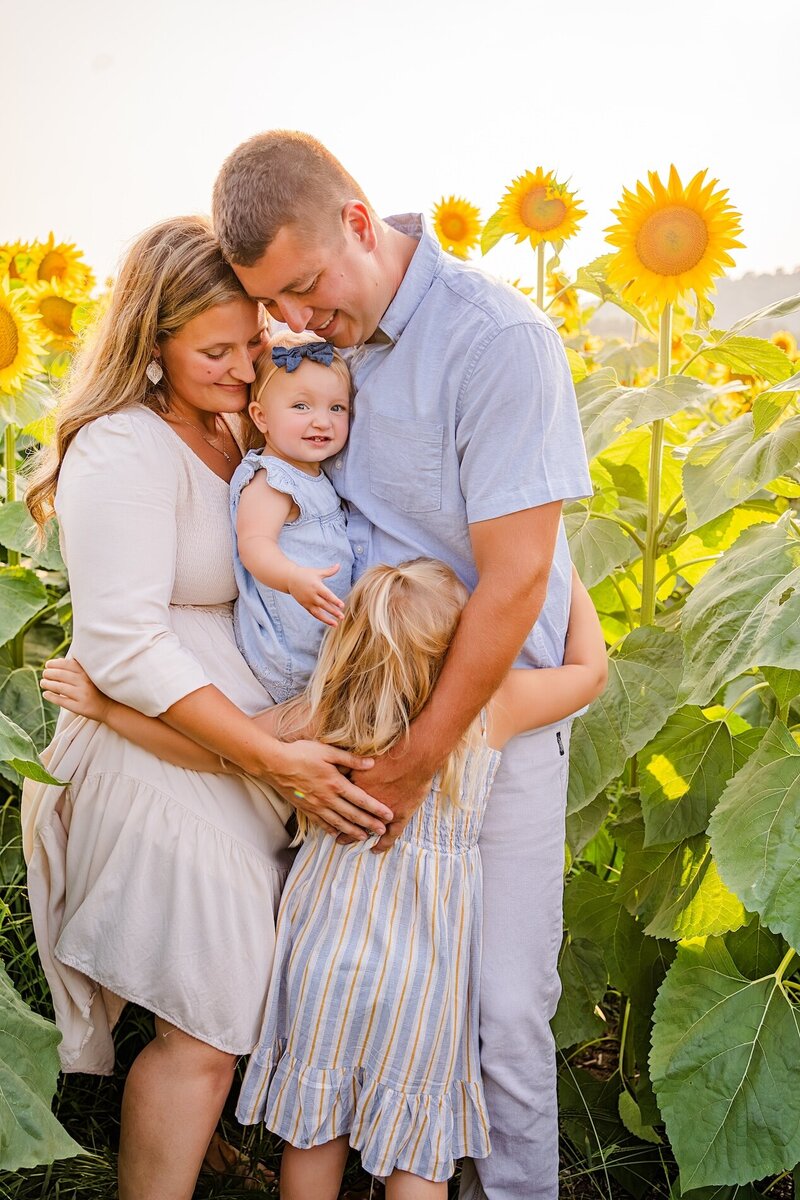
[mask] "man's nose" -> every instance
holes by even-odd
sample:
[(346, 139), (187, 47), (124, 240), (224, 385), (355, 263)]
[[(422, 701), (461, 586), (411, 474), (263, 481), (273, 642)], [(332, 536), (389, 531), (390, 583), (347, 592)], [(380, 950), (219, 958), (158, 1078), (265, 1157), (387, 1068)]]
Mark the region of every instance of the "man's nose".
[(308, 305), (297, 302), (287, 297), (283, 297), (277, 302), (281, 317), (293, 332), (298, 333), (305, 331), (313, 313), (313, 308)]

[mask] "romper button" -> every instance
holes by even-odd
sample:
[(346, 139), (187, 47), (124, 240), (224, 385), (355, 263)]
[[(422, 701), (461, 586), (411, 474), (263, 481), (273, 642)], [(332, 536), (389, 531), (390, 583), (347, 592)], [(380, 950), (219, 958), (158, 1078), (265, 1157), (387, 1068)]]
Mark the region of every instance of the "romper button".
[(356, 553), (360, 555), (363, 553), (364, 549), (363, 545), (357, 545), (355, 549), (356, 549)]
[(334, 465), (336, 469), (341, 469), (343, 464), (343, 460), (341, 458), (336, 460)]

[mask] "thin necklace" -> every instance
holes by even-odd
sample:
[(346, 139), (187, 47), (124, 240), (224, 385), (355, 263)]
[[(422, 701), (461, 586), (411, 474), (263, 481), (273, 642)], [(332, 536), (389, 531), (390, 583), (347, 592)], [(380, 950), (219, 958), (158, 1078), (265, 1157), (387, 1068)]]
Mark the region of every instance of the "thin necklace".
[[(213, 441), (206, 436), (201, 429), (178, 414), (174, 412), (169, 413), (171, 417), (193, 429), (206, 443), (211, 448), (222, 455), (228, 462), (232, 461), (232, 457), (224, 448), (226, 427), (224, 421), (222, 424), (222, 430), (220, 434), (221, 446), (215, 445)], [(215, 427), (217, 424), (218, 418), (218, 414), (215, 414)]]

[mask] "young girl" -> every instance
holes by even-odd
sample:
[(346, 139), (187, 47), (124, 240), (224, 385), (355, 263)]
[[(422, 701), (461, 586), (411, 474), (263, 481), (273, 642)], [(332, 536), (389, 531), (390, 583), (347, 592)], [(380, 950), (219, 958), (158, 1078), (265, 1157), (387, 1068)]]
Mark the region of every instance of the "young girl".
[(343, 449), (348, 435), (351, 383), (346, 364), (330, 345), (308, 335), (285, 333), (273, 338), (257, 363), (249, 408), (250, 417), (264, 439), (264, 446), (247, 454), (231, 478), (230, 497), (236, 547), (234, 565), (239, 594), (233, 619), (238, 646), (256, 676), (277, 704), (296, 696), (306, 685), (316, 661), (325, 626), (336, 624), (351, 584), (353, 560), (341, 502), (319, 463)]
[[(487, 795), (504, 743), (519, 732), (561, 720), (599, 694), (605, 682), (605, 648), (592, 602), (575, 576), (564, 667), (554, 670), (512, 670), (492, 701), (484, 723), (479, 717), (443, 766), (427, 798), (390, 851), (371, 854), (373, 843), (343, 844), (317, 827), (311, 827), (290, 873), (280, 907), (275, 965), (260, 1043), (247, 1069), (237, 1114), (244, 1124), (260, 1121), (287, 1140), (280, 1173), (283, 1200), (336, 1200), (349, 1145), (359, 1149), (366, 1170), (387, 1178), (387, 1200), (444, 1200), (456, 1157), (489, 1154), (489, 1130), (479, 1068), (477, 1003), (480, 966), (480, 861), (477, 842)], [(468, 594), (447, 565), (425, 558), (394, 567), (374, 566), (354, 585), (339, 623), (329, 631), (306, 693), (255, 718), (282, 736), (314, 736), (362, 754), (380, 755), (399, 743), (433, 689)], [(97, 720), (175, 762), (206, 771), (224, 769), (218, 759), (168, 727), (100, 696), (74, 662), (48, 664), (43, 677), (46, 698)]]

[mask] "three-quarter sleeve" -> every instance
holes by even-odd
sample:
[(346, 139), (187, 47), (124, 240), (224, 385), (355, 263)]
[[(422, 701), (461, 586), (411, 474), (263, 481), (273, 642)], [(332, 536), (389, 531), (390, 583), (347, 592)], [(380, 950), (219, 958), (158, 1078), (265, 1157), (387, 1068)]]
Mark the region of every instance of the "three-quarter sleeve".
[(171, 627), (169, 608), (175, 576), (177, 537), (178, 465), (151, 412), (132, 410), (96, 419), (80, 431), (65, 454), (58, 485), (56, 507), (73, 603), (73, 653), (95, 683), (107, 696), (155, 717), (183, 697), (210, 682), (199, 660), (182, 644)]

